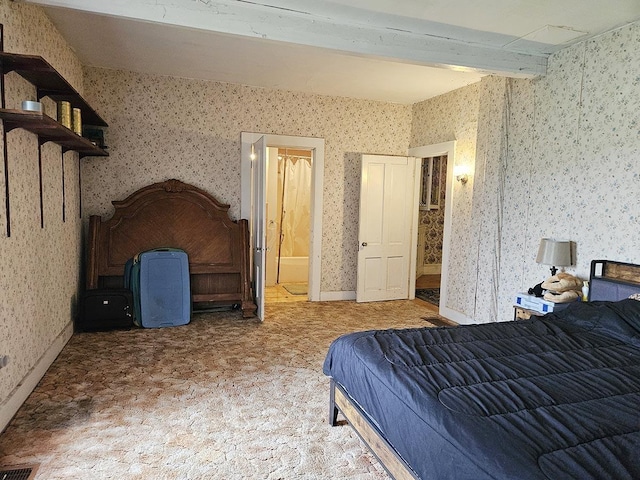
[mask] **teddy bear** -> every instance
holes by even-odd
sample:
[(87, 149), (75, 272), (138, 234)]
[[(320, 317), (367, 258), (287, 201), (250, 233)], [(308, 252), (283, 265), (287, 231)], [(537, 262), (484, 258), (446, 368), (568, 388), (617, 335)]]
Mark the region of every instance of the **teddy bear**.
[(579, 278), (564, 272), (559, 272), (546, 280), (541, 284), (541, 288), (548, 291), (542, 296), (546, 300), (556, 303), (567, 303), (577, 300), (580, 296), (580, 292), (583, 282)]

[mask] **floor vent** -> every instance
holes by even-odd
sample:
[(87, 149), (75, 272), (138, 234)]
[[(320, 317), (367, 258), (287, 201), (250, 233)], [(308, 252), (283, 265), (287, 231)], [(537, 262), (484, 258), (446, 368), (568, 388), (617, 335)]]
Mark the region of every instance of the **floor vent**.
[(18, 466), (4, 467), (0, 467), (0, 480), (34, 480), (38, 465), (20, 465)]

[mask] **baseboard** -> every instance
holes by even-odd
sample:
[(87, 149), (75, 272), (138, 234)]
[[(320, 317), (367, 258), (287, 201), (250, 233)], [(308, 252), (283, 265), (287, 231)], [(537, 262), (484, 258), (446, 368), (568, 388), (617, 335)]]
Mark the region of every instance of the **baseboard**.
[(472, 318), (468, 317), (460, 312), (451, 309), (446, 307), (439, 307), (439, 314), (444, 317), (457, 323), (461, 325), (468, 325), (477, 323)]
[(422, 275), (437, 275), (441, 274), (442, 269), (442, 265), (440, 264), (426, 264), (422, 266)]
[(336, 291), (334, 292), (320, 292), (320, 301), (334, 301), (355, 300), (356, 298), (356, 291)]
[(8, 424), (31, 393), (72, 336), (74, 328), (73, 321), (70, 321), (63, 330), (53, 341), (51, 345), (29, 372), (9, 395), (0, 405), (0, 432), (4, 431)]

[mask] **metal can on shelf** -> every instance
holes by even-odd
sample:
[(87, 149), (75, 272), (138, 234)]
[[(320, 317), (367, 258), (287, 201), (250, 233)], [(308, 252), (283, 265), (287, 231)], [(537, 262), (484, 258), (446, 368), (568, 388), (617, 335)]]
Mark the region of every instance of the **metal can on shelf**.
[(21, 106), (24, 111), (29, 111), (43, 113), (43, 108), (42, 103), (36, 101), (32, 101), (24, 100), (26, 101), (22, 101)]
[(58, 104), (58, 122), (64, 126), (70, 129), (72, 128), (71, 108), (71, 104), (67, 101), (60, 101)]
[(81, 110), (78, 108), (73, 108), (73, 131), (77, 134), (81, 136), (82, 134), (82, 127)]

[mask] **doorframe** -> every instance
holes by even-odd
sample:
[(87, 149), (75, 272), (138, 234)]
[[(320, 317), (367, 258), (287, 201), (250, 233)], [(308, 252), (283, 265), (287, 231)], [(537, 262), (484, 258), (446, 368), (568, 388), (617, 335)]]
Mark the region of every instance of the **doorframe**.
[[(455, 160), (456, 141), (451, 141), (442, 143), (410, 148), (408, 154), (419, 159), (437, 156), (447, 155), (447, 165), (445, 199), (445, 209), (443, 233), (443, 243), (441, 277), (440, 291), (439, 314), (455, 321), (460, 316), (459, 312), (449, 309), (447, 305), (448, 270), (451, 245), (452, 216), (453, 204), (453, 172)], [(415, 199), (418, 199), (420, 194), (419, 189), (419, 183), (416, 183)], [(416, 227), (413, 243), (417, 246), (417, 229)], [(415, 279), (412, 286), (414, 297), (415, 295)], [(414, 255), (413, 272), (416, 268), (415, 257)]]
[(292, 148), (311, 150), (313, 159), (312, 164), (310, 197), (311, 205), (311, 226), (309, 252), (309, 293), (308, 300), (313, 301), (320, 301), (321, 289), (321, 267), (323, 200), (324, 158), (324, 148), (325, 142), (323, 138), (291, 136), (250, 132), (241, 132), (241, 190), (240, 217), (250, 219), (252, 215), (251, 206), (251, 145), (261, 137), (265, 137), (267, 147)]

